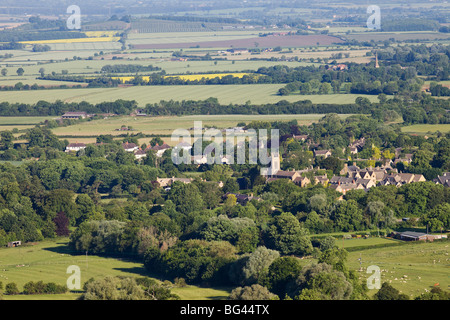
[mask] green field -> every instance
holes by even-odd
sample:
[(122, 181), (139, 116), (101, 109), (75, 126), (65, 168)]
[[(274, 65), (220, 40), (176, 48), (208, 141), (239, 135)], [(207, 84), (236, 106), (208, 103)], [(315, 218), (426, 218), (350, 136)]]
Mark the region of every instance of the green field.
[[(350, 269), (358, 270), (360, 266), (358, 258), (362, 259), (362, 267), (364, 271), (359, 272), (361, 280), (365, 281), (369, 275), (365, 271), (369, 265), (375, 265), (381, 268), (381, 282), (388, 282), (394, 287), (411, 297), (415, 297), (428, 290), (438, 283), (442, 289), (448, 290), (450, 283), (450, 275), (449, 252), (450, 242), (445, 242), (421, 243), (410, 243), (400, 246), (384, 248), (370, 249), (359, 251), (349, 252), (348, 261), (348, 265)], [(370, 290), (368, 295), (373, 295), (377, 290)]]
[[(218, 128), (227, 128), (235, 126), (240, 122), (263, 121), (284, 121), (297, 120), (299, 124), (306, 125), (317, 121), (323, 117), (323, 114), (265, 115), (239, 115), (233, 114), (231, 115), (207, 115), (156, 117), (137, 117), (125, 116), (82, 122), (74, 125), (52, 129), (53, 133), (59, 136), (96, 136), (102, 134), (110, 134), (114, 135), (123, 134), (124, 132), (114, 130), (119, 128), (123, 125), (130, 126), (135, 130), (129, 133), (136, 133), (140, 132), (150, 135), (171, 135), (175, 129), (188, 129), (194, 127), (194, 121), (202, 121), (202, 126), (214, 126)], [(350, 115), (340, 115), (340, 117), (345, 118)]]
[(259, 31), (244, 31), (235, 31), (193, 32), (172, 32), (138, 33), (131, 33), (128, 38), (128, 42), (131, 44), (148, 44), (171, 43), (179, 43), (202, 42), (207, 41), (228, 40), (258, 37)]
[[(238, 60), (233, 63), (232, 61), (217, 61), (217, 65), (212, 61), (170, 61), (171, 52), (161, 52), (153, 53), (134, 51), (127, 54), (126, 59), (120, 59), (114, 60), (108, 59), (102, 60), (98, 59), (94, 60), (78, 60), (60, 61), (52, 63), (40, 64), (27, 62), (29, 63), (23, 66), (25, 73), (21, 77), (16, 74), (17, 68), (23, 65), (23, 60), (16, 60), (8, 59), (8, 66), (4, 67), (9, 71), (6, 77), (0, 77), (0, 85), (13, 85), (18, 82), (28, 83), (49, 84), (55, 83), (56, 84), (63, 84), (68, 82), (57, 81), (41, 80), (35, 79), (39, 76), (39, 69), (44, 68), (46, 75), (53, 72), (60, 73), (66, 69), (70, 75), (74, 74), (89, 75), (95, 76), (101, 69), (104, 65), (130, 64), (139, 65), (153, 65), (165, 70), (167, 74), (203, 73), (206, 72), (238, 72), (242, 70), (251, 70), (255, 71), (259, 68), (280, 65), (285, 65), (289, 67), (298, 67), (314, 64), (309, 62), (283, 61), (282, 62), (272, 61), (256, 61)], [(51, 58), (56, 60), (59, 55), (45, 55), (40, 58), (44, 61)], [(192, 54), (205, 55), (205, 51), (201, 54), (194, 51)], [(305, 58), (311, 56), (306, 53), (301, 55)], [(332, 53), (324, 53), (327, 56)], [(134, 59), (139, 58), (139, 60)]]
[[(67, 248), (68, 239), (62, 239), (55, 241), (44, 241), (35, 245), (25, 246), (14, 248), (0, 248), (0, 281), (5, 285), (10, 282), (15, 282), (18, 286), (19, 290), (22, 290), (24, 284), (30, 281), (54, 282), (64, 286), (70, 274), (65, 273), (70, 265), (76, 265), (80, 267), (81, 273), (81, 283), (83, 283), (92, 277), (96, 279), (108, 276), (129, 276), (134, 277), (151, 276), (146, 270), (141, 262), (129, 260), (96, 256), (76, 255)], [(229, 288), (201, 288), (194, 286), (189, 286), (182, 288), (174, 288), (174, 293), (179, 294), (182, 299), (199, 299), (203, 300), (223, 298), (227, 297), (230, 291)], [(61, 295), (27, 296), (22, 295), (16, 296), (4, 296), (6, 300), (27, 299), (62, 299), (66, 300), (75, 299), (81, 294), (71, 293)]]
[(367, 32), (345, 34), (345, 38), (352, 39), (359, 41), (370, 41), (372, 40), (377, 41), (381, 41), (388, 40), (392, 38), (397, 41), (414, 40), (427, 40), (432, 41), (443, 40), (447, 41), (450, 39), (450, 35), (444, 33), (424, 31), (424, 32), (413, 31), (409, 32), (387, 32), (365, 31)]
[(284, 100), (292, 102), (302, 100), (310, 100), (314, 103), (322, 103), (339, 104), (354, 103), (356, 98), (360, 96), (366, 97), (373, 102), (377, 101), (377, 96), (373, 95), (339, 94), (317, 95), (297, 95), (283, 96), (277, 95), (278, 89), (284, 86), (281, 84), (249, 84), (247, 85), (203, 85), (169, 86), (136, 86), (130, 87), (108, 88), (55, 89), (49, 90), (27, 91), (5, 91), (0, 93), (0, 102), (5, 101), (12, 103), (16, 102), (33, 104), (41, 100), (52, 102), (59, 100), (67, 102), (77, 102), (86, 101), (94, 104), (106, 101), (114, 101), (119, 99), (128, 100), (135, 100), (142, 108), (148, 103), (157, 103), (163, 100), (172, 100), (176, 101), (189, 100), (204, 100), (215, 96), (221, 104), (243, 104), (249, 101), (254, 104), (274, 103)]
[(438, 131), (442, 133), (445, 133), (450, 132), (450, 124), (415, 124), (417, 125), (413, 125), (402, 127), (402, 132), (416, 134), (421, 134), (434, 133)]
[[(10, 131), (14, 129), (22, 130), (31, 128), (40, 123), (50, 119), (55, 118), (56, 117), (36, 117), (19, 116), (15, 117), (0, 117), (0, 131)], [(21, 134), (16, 134), (19, 135)]]
[(13, 117), (15, 116), (10, 117), (0, 116), (0, 126), (6, 126), (21, 125), (19, 126), (26, 125), (35, 125), (47, 120), (54, 118), (55, 117), (47, 116), (40, 117), (38, 116), (21, 116)]
[(350, 248), (354, 248), (366, 246), (382, 245), (387, 244), (392, 245), (390, 244), (395, 244), (397, 241), (389, 239), (375, 237), (371, 237), (366, 239), (362, 238), (352, 239), (347, 239), (343, 241), (337, 240), (336, 242), (339, 247)]
[[(148, 273), (140, 262), (131, 260), (87, 255), (76, 255), (67, 248), (67, 239), (60, 239), (55, 241), (48, 240), (34, 245), (0, 249), (0, 280), (5, 285), (10, 282), (16, 282), (20, 291), (28, 281), (36, 281), (53, 282), (64, 285), (69, 275), (66, 271), (69, 265), (78, 265), (81, 270), (82, 283), (92, 277), (97, 278), (108, 276), (129, 276), (136, 277), (153, 275)], [(440, 287), (446, 289), (450, 283), (449, 273), (450, 269), (448, 256), (450, 243), (446, 241), (429, 243), (408, 243), (399, 246), (368, 249), (349, 252), (347, 265), (349, 269), (358, 271), (360, 280), (364, 283), (369, 275), (365, 272), (368, 266), (375, 265), (381, 268), (381, 282), (388, 282), (396, 288), (411, 297), (415, 297), (439, 283)], [(175, 287), (171, 290), (183, 300), (197, 300), (224, 299), (229, 295), (231, 288), (208, 288), (193, 286)], [(75, 293), (69, 293), (61, 295), (26, 296), (3, 296), (8, 300), (20, 300), (75, 299), (80, 295)], [(392, 240), (377, 238), (346, 240), (346, 247), (353, 240), (355, 244), (370, 245), (392, 242)], [(302, 265), (313, 263), (315, 259), (302, 259)], [(377, 290), (369, 290), (369, 296), (373, 295)]]

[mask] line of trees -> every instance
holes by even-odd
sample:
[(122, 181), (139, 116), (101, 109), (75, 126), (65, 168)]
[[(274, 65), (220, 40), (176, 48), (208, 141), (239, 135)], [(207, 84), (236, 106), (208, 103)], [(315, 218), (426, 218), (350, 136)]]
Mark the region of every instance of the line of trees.
[(82, 102), (78, 103), (74, 102), (69, 103), (59, 100), (54, 102), (40, 101), (34, 104), (15, 103), (3, 102), (0, 103), (0, 116), (59, 116), (69, 111), (83, 111), (89, 114), (95, 114), (110, 113), (123, 115), (125, 114), (129, 114), (136, 109), (137, 103), (134, 101), (122, 100), (120, 99), (112, 102), (102, 102), (97, 104), (93, 104), (86, 102)]
[(428, 123), (432, 124), (445, 123), (450, 123), (450, 115), (446, 111), (449, 107), (449, 101), (441, 99), (435, 99), (424, 93), (415, 95), (416, 101), (411, 102), (409, 96), (403, 99), (396, 97), (388, 99), (388, 95), (382, 94), (378, 95), (379, 103), (373, 103), (364, 97), (357, 97), (354, 104), (314, 104), (309, 100), (290, 102), (283, 100), (276, 103), (257, 105), (249, 103), (243, 104), (230, 104), (225, 106), (220, 104), (216, 98), (211, 98), (199, 101), (186, 100), (182, 101), (160, 101), (159, 103), (147, 104), (144, 109), (147, 114), (156, 116), (169, 115), (190, 115), (213, 114), (323, 114), (331, 113), (346, 114), (369, 114), (376, 119), (381, 120), (395, 119), (402, 118), (405, 124), (409, 124)]
[(106, 73), (134, 73), (139, 72), (156, 71), (160, 71), (161, 69), (162, 68), (151, 65), (146, 66), (133, 64), (119, 64), (117, 65), (106, 65), (101, 68), (101, 72)]

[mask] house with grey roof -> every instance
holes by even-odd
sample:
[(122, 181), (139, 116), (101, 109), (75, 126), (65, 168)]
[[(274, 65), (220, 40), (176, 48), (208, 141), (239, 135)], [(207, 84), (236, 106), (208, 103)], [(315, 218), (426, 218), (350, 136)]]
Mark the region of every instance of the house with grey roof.
[(447, 173), (443, 173), (443, 175), (439, 176), (435, 179), (432, 181), (435, 182), (436, 184), (440, 184), (445, 186), (450, 187), (450, 172), (445, 172)]

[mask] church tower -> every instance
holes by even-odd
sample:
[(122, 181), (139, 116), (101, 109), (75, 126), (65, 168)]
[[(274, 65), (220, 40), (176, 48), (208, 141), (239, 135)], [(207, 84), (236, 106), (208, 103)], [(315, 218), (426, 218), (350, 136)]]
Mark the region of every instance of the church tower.
[(280, 157), (279, 152), (272, 152), (271, 154), (271, 158), (270, 167), (262, 168), (260, 170), (260, 174), (267, 177), (270, 177), (276, 174), (280, 169)]
[(280, 169), (280, 157), (279, 153), (272, 152), (271, 155), (271, 166), (269, 170), (270, 171), (270, 175), (273, 175), (277, 173)]

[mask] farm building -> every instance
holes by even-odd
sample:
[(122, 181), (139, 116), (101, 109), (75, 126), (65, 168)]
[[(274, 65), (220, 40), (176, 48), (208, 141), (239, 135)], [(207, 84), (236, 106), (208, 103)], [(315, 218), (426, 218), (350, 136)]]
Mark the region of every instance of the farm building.
[(8, 242), (7, 246), (10, 247), (17, 247), (21, 245), (21, 241), (10, 241), (12, 242)]
[(63, 119), (78, 119), (82, 118), (83, 119), (87, 117), (88, 116), (86, 112), (67, 112), (60, 117)]
[(425, 233), (420, 232), (406, 231), (405, 232), (401, 232), (396, 234), (396, 237), (401, 240), (410, 241), (432, 241), (436, 239), (446, 238), (448, 236), (444, 235), (433, 235)]
[(78, 151), (86, 148), (86, 145), (83, 143), (72, 143), (68, 144), (65, 150), (67, 152), (73, 151), (77, 152)]
[(122, 144), (123, 149), (128, 152), (134, 152), (139, 149), (139, 145), (138, 147), (135, 143), (129, 143), (127, 142)]

